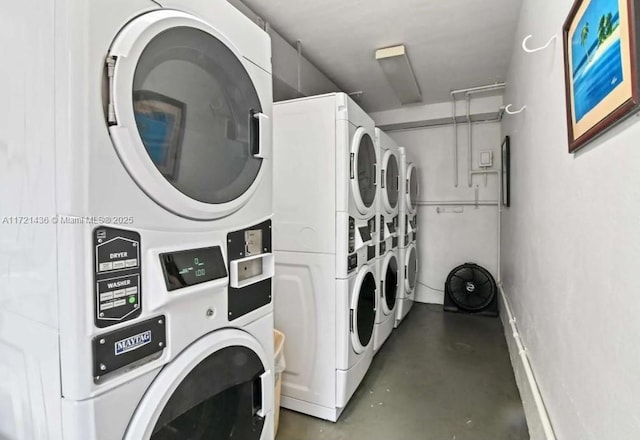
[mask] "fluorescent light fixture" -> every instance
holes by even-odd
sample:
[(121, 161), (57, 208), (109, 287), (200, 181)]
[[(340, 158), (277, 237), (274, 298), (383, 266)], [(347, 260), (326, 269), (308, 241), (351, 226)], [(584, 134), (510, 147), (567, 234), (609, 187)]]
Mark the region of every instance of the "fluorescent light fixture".
[(408, 58), (405, 46), (400, 45), (393, 47), (378, 49), (375, 55), (388, 81), (402, 104), (404, 105), (412, 103), (422, 102), (422, 95)]

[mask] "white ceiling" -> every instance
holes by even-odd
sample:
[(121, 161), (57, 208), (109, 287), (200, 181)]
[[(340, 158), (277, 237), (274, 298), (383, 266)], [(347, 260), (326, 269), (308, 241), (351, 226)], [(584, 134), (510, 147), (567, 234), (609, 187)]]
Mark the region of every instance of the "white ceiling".
[(347, 92), (364, 91), (359, 103), (370, 112), (402, 107), (375, 60), (375, 49), (401, 44), (405, 44), (424, 99), (424, 103), (447, 102), (451, 90), (488, 84), (504, 80), (507, 73), (514, 36), (522, 0), (321, 0), (317, 1), (295, 0), (243, 0), (250, 8), (264, 19), (290, 42), (301, 41), (304, 56)]

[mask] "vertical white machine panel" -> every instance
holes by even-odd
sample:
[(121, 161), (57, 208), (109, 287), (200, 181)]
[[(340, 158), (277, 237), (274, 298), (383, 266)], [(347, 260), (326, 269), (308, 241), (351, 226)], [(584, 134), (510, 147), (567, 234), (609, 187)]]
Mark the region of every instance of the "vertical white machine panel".
[(273, 121), (274, 149), (273, 153), (274, 171), (274, 249), (277, 251), (335, 253), (335, 213), (336, 151), (335, 146), (336, 126), (333, 94), (321, 98), (303, 99), (274, 104), (273, 109)]
[(53, 49), (54, 1), (41, 2), (29, 1), (2, 3), (3, 24), (0, 28), (0, 38), (9, 44), (3, 44), (3, 65), (7, 67), (0, 70), (0, 95), (4, 98), (0, 112), (0, 254), (0, 310), (7, 310), (54, 328), (58, 325), (56, 287), (55, 235), (56, 227), (51, 217), (56, 214), (54, 138), (55, 134), (54, 123), (53, 74), (54, 62)]
[(335, 370), (336, 360), (336, 307), (334, 293), (335, 287), (334, 256), (305, 253), (276, 252), (275, 305), (275, 328), (283, 332), (286, 336), (284, 350), (287, 366), (283, 374), (282, 395), (291, 398), (331, 408), (335, 408), (336, 376)]

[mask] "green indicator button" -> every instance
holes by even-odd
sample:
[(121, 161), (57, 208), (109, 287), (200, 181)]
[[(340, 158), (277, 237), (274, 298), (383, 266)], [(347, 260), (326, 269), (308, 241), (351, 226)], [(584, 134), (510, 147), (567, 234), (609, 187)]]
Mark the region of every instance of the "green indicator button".
[(131, 296), (128, 298), (128, 302), (131, 304), (137, 303), (136, 302), (136, 298), (135, 296)]

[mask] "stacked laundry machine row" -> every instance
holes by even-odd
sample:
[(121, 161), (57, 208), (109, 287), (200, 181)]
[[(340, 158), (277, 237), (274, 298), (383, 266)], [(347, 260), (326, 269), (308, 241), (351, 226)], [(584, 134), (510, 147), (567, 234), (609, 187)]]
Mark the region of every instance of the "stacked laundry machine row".
[[(390, 137), (375, 127), (374, 121), (343, 92), (274, 103), (274, 248), (276, 264), (275, 287), (275, 323), (287, 336), (285, 344), (287, 368), (283, 375), (281, 406), (331, 421), (337, 420), (368, 371), (374, 355), (411, 308), (417, 268), (415, 246), (416, 232), (417, 182), (413, 165)], [(409, 250), (412, 258), (404, 257)]]
[(272, 86), (269, 36), (226, 2), (153, 0), (58, 0), (33, 8), (31, 2), (12, 2), (2, 6), (13, 19), (7, 22), (14, 43), (5, 55), (17, 83), (4, 82), (5, 153), (9, 157), (0, 176), (3, 192), (2, 261), (0, 304), (0, 439), (122, 440), (159, 439), (274, 439), (274, 404), (272, 202), (271, 122)]

